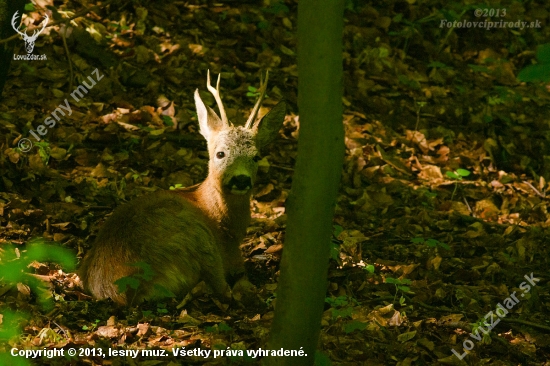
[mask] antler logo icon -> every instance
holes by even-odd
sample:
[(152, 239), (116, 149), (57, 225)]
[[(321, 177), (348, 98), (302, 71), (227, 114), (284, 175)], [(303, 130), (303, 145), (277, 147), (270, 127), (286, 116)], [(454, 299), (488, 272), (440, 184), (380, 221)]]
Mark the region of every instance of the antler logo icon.
[(20, 31), (20, 26), (16, 28), (16, 20), (18, 16), (18, 11), (16, 11), (12, 18), (12, 26), (15, 31), (22, 36), (25, 43), (25, 47), (28, 53), (32, 53), (35, 45), (35, 42), (39, 35), (46, 27), (49, 20), (49, 18), (46, 14), (44, 20), (42, 24), (42, 28), (39, 31), (35, 30), (32, 36), (28, 36), (25, 32)]

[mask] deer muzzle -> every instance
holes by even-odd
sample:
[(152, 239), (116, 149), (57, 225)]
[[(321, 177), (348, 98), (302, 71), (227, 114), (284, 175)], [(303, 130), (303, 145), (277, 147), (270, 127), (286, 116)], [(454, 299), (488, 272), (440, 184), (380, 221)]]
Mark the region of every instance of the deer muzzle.
[(230, 180), (228, 184), (228, 188), (229, 188), (232, 194), (238, 195), (242, 195), (246, 194), (250, 190), (252, 186), (252, 182), (250, 176), (244, 175), (236, 175), (238, 176), (233, 176)]

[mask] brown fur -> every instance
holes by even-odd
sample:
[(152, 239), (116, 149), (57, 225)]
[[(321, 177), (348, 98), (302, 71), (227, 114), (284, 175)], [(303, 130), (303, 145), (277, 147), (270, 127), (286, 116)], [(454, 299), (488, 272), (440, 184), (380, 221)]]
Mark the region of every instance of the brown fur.
[[(226, 295), (229, 291), (226, 277), (244, 271), (244, 262), (239, 249), (250, 220), (250, 189), (238, 191), (231, 187), (231, 179), (236, 175), (249, 177), (253, 186), (258, 166), (254, 159), (261, 147), (275, 138), (284, 118), (285, 105), (281, 102), (253, 128), (235, 127), (217, 116), (213, 110), (203, 104), (197, 92), (195, 96), (202, 134), (207, 138), (210, 157), (208, 177), (202, 184), (182, 190), (156, 192), (142, 197), (118, 208), (102, 227), (93, 246), (84, 258), (80, 271), (85, 289), (98, 299), (110, 298), (120, 304), (136, 303), (146, 299), (157, 299), (160, 294), (154, 286), (159, 285), (177, 295), (184, 295), (200, 281), (205, 280), (218, 295)], [(134, 276), (141, 271), (130, 263), (147, 262), (155, 273), (151, 281), (140, 280), (139, 289), (120, 293), (114, 282), (123, 277)], [(224, 151), (225, 158), (215, 158), (218, 151)]]

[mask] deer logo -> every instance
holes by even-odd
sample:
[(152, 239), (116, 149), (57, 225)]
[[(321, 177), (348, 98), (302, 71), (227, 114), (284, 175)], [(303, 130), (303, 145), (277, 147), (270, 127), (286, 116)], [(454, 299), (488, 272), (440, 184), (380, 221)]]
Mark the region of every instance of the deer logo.
[(46, 14), (45, 18), (42, 23), (42, 27), (39, 31), (35, 29), (32, 36), (27, 36), (26, 32), (20, 31), (20, 26), (16, 28), (16, 22), (18, 15), (18, 11), (16, 11), (12, 18), (12, 26), (15, 31), (22, 36), (25, 43), (25, 47), (28, 54), (32, 53), (35, 45), (35, 42), (38, 37), (43, 31), (47, 25), (49, 18)]

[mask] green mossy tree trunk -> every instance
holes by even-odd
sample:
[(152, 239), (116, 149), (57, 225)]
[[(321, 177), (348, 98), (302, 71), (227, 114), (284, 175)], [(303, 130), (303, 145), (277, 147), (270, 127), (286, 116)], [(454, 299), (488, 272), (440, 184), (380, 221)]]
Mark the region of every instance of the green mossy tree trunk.
[(268, 349), (300, 350), (301, 346), (308, 357), (264, 357), (265, 365), (313, 365), (316, 350), (327, 285), (327, 273), (335, 203), (341, 175), (344, 153), (344, 132), (342, 120), (343, 64), (343, 0), (299, 0), (298, 5), (298, 101), (300, 124), (297, 161), (291, 191), (287, 203), (288, 214), (285, 245), (281, 263), (281, 273), (278, 286), (275, 313)]

